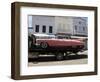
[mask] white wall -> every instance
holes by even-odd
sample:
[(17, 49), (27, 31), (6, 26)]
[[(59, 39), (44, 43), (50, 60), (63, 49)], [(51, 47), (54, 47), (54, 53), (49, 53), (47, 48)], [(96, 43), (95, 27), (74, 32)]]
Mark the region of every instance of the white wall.
[[(53, 28), (55, 27), (54, 18), (53, 16), (33, 16), (33, 21), (32, 22), (33, 26), (32, 24), (33, 28), (33, 33), (38, 33), (36, 32), (35, 31), (35, 26), (38, 25), (39, 25), (39, 33), (43, 33), (42, 30), (42, 26), (45, 25), (46, 27), (46, 33), (49, 33), (49, 26), (52, 26)], [(54, 28), (53, 30), (54, 33)]]
[[(57, 4), (62, 4), (77, 5), (81, 5), (94, 6), (98, 6), (99, 8), (98, 19), (100, 23), (100, 0), (1, 0), (0, 3), (0, 11), (1, 9), (0, 16), (0, 82), (17, 82), (15, 81), (11, 79), (10, 80), (11, 61), (11, 2), (16, 1), (24, 1), (29, 2), (27, 1), (34, 2), (48, 3)], [(100, 82), (100, 69), (99, 71), (99, 75), (87, 76), (71, 77), (58, 78), (46, 79), (30, 80), (23, 80), (22, 82), (34, 82), (32, 81), (37, 82), (50, 82), (54, 81), (61, 82), (89, 82), (87, 81), (91, 82), (89, 81), (94, 82)], [(100, 63), (100, 51), (99, 51), (98, 60), (99, 58), (98, 62)], [(98, 35), (99, 34), (100, 36), (100, 28), (97, 29), (99, 29)], [(99, 36), (99, 41), (97, 42), (100, 42), (100, 38)], [(99, 49), (100, 49), (100, 44), (97, 45), (99, 45)], [(100, 68), (100, 64), (99, 65), (99, 70)], [(98, 27), (100, 27), (100, 24), (99, 26)], [(22, 81), (18, 81), (20, 82)]]
[(57, 30), (56, 33), (68, 33), (68, 34), (72, 33), (73, 24), (72, 23), (72, 19), (69, 17), (63, 17), (57, 16), (59, 17), (55, 17), (55, 26)]

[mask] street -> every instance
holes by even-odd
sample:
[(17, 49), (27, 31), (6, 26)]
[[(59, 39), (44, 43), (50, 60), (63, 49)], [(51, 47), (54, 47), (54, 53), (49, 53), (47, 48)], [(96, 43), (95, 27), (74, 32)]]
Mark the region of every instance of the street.
[(87, 56), (87, 51), (83, 51), (85, 52), (79, 52), (78, 55), (76, 55), (72, 54), (67, 57), (64, 57), (64, 59), (60, 61), (56, 60), (54, 55), (48, 56), (46, 56), (44, 55), (45, 56), (41, 55), (43, 56), (39, 55), (41, 56), (37, 59), (29, 58), (29, 61), (28, 66), (44, 66), (57, 65), (71, 65), (80, 64), (84, 64), (88, 63)]

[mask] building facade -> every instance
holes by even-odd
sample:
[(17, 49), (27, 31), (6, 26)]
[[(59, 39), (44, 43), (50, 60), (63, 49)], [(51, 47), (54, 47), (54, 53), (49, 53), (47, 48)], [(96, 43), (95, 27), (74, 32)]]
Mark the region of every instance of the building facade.
[(87, 18), (83, 17), (66, 17), (62, 16), (64, 17), (58, 16), (39, 16), (35, 15), (37, 16), (29, 16), (28, 19), (29, 17), (28, 21), (29, 19), (28, 28), (28, 32), (32, 34), (36, 33), (53, 34), (62, 33), (74, 35), (85, 36), (87, 36)]
[(80, 17), (74, 17), (73, 20), (73, 35), (83, 36), (81, 35), (86, 36), (87, 36), (88, 31), (87, 26), (87, 18), (85, 16), (84, 18)]
[(68, 17), (55, 17), (55, 26), (57, 30), (56, 29), (56, 33), (60, 33), (71, 34), (72, 33), (72, 29), (73, 25), (72, 22), (72, 18)]
[[(44, 34), (55, 34), (56, 28), (55, 28), (55, 22), (54, 21), (55, 20), (53, 16), (33, 16), (31, 17), (32, 20), (31, 20), (31, 26), (32, 28), (31, 28), (31, 32), (30, 29), (29, 29), (29, 33), (34, 34), (34, 33), (40, 33), (41, 34), (41, 33), (44, 33)], [(30, 28), (30, 27), (29, 28)]]

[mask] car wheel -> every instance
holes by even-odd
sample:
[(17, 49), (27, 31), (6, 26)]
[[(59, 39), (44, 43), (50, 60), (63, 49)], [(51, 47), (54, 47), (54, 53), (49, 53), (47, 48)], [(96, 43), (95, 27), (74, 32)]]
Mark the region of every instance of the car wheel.
[(44, 49), (48, 47), (48, 44), (45, 42), (43, 42), (40, 44), (41, 48), (45, 48)]
[(64, 56), (62, 53), (58, 53), (56, 56), (56, 59), (59, 60), (63, 60)]

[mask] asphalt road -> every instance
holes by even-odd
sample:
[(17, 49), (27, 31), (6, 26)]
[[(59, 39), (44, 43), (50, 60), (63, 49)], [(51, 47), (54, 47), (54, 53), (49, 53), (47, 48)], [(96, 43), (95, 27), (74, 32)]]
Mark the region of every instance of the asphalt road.
[(43, 56), (41, 56), (37, 59), (33, 59), (35, 58), (30, 57), (28, 61), (29, 61), (28, 66), (44, 66), (57, 65), (69, 65), (82, 64), (86, 64), (88, 62), (87, 59), (88, 55), (87, 57), (87, 51), (83, 51), (85, 52), (79, 52), (78, 55), (76, 55), (72, 54), (67, 57), (64, 57), (64, 59), (60, 61), (56, 60), (55, 56), (54, 55), (48, 56), (44, 56), (46, 55)]

